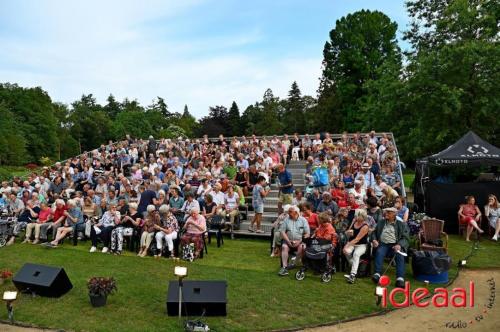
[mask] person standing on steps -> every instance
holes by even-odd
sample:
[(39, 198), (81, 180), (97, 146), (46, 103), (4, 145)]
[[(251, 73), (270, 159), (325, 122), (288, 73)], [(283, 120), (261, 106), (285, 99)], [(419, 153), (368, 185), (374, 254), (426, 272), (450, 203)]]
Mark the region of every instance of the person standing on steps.
[(291, 205), (292, 203), (294, 189), (292, 181), (292, 176), (290, 172), (286, 169), (284, 165), (280, 163), (277, 165), (278, 173), (278, 178), (279, 184), (278, 182), (279, 189), (278, 208), (279, 214), (283, 213), (283, 205)]
[[(248, 230), (251, 232), (262, 233), (261, 226), (262, 217), (264, 210), (264, 200), (270, 191), (270, 187), (263, 188), (266, 182), (266, 178), (263, 176), (259, 176), (258, 180), (253, 189), (252, 194), (252, 204), (254, 211), (254, 217)], [(256, 230), (254, 230), (254, 224), (256, 224)]]

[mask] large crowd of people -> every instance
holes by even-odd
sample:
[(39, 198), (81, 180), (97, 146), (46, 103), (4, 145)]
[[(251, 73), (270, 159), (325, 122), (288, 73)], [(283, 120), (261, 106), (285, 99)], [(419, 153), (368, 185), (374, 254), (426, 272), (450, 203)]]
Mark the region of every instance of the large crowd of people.
[[(383, 257), (408, 247), (408, 228), (405, 224), (410, 216), (402, 191), (399, 160), (390, 135), (371, 133), (365, 135), (345, 133), (335, 140), (328, 133), (311, 136), (235, 137), (227, 139), (221, 135), (218, 139), (181, 139), (141, 140), (129, 138), (119, 143), (103, 145), (98, 149), (31, 174), (24, 181), (17, 177), (11, 182), (3, 182), (0, 191), (0, 208), (17, 217), (16, 229), (8, 244), (13, 244), (26, 228), (22, 242), (56, 247), (69, 236), (75, 246), (83, 239), (90, 239), (89, 252), (96, 252), (100, 245), (103, 253), (121, 254), (125, 247), (141, 256), (172, 257), (180, 254), (175, 245), (194, 245), (194, 257), (200, 257), (207, 231), (214, 225), (222, 230), (231, 231), (238, 227), (241, 216), (240, 207), (245, 206), (254, 212), (248, 231), (262, 233), (262, 217), (271, 183), (276, 183), (279, 190), (279, 215), (273, 227), (271, 256), (281, 256), (280, 276), (288, 274), (289, 256), (301, 257), (304, 239), (310, 237), (325, 238), (338, 248), (336, 254), (345, 255), (352, 268), (345, 280), (354, 282), (361, 256), (365, 254), (368, 242), (375, 249), (375, 279), (379, 278)], [(304, 179), (306, 184), (303, 191), (294, 187), (292, 176), (287, 167), (291, 160), (306, 160)], [(404, 261), (398, 258), (396, 262), (398, 274), (397, 285), (404, 285)], [(487, 213), (498, 218), (498, 204), (496, 200)], [(467, 208), (461, 212), (467, 218), (469, 213)], [(496, 225), (496, 238), (500, 228)]]

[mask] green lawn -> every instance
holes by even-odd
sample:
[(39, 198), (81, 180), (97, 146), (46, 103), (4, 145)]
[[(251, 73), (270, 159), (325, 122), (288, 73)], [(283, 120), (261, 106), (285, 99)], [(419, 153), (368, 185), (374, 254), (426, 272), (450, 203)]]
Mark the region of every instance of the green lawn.
[[(26, 261), (64, 267), (75, 288), (59, 299), (32, 297), (23, 294), (15, 305), (15, 320), (40, 326), (79, 331), (181, 331), (177, 318), (165, 315), (167, 286), (169, 280), (175, 280), (173, 273), (174, 262), (166, 259), (156, 260), (150, 257), (142, 259), (129, 254), (117, 257), (100, 253), (88, 254), (88, 245), (83, 244), (73, 248), (68, 242), (58, 249), (47, 249), (40, 246), (17, 244), (0, 249), (0, 269), (8, 268), (16, 272)], [(209, 247), (209, 254), (193, 263), (185, 263), (189, 269), (189, 280), (228, 280), (228, 316), (224, 318), (207, 318), (207, 322), (214, 331), (251, 331), (301, 327), (341, 320), (381, 310), (375, 305), (374, 286), (369, 279), (359, 279), (353, 286), (345, 283), (342, 272), (337, 273), (329, 284), (321, 283), (318, 276), (308, 272), (305, 281), (295, 281), (293, 273), (283, 279), (277, 276), (279, 259), (268, 257), (268, 241), (241, 239), (227, 240), (220, 249), (213, 242)], [(108, 306), (101, 308), (92, 308), (87, 295), (86, 280), (92, 276), (114, 276), (117, 280), (118, 292), (108, 298)], [(474, 268), (499, 267), (500, 245), (485, 239), (467, 265)], [(450, 253), (455, 263), (470, 252), (471, 245), (456, 236), (450, 236)], [(14, 288), (10, 281), (0, 287), (0, 292)], [(7, 316), (3, 306), (0, 310), (0, 319), (5, 320)], [(390, 276), (394, 281), (394, 269), (390, 269)], [(450, 277), (456, 273), (456, 267), (450, 271)], [(407, 265), (408, 275), (411, 280), (411, 269)], [(420, 284), (414, 283), (412, 288)]]

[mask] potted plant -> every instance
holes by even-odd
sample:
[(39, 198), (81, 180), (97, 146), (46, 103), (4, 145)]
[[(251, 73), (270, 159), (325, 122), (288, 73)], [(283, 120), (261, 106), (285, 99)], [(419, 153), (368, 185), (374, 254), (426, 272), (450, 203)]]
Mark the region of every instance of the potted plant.
[(107, 300), (107, 296), (117, 291), (116, 280), (112, 277), (108, 278), (104, 277), (93, 277), (88, 280), (87, 284), (89, 291), (89, 295), (92, 306), (96, 307), (100, 307), (105, 305)]
[(0, 271), (0, 285), (2, 285), (3, 284), (5, 280), (7, 280), (11, 278), (13, 274), (10, 270), (4, 270)]

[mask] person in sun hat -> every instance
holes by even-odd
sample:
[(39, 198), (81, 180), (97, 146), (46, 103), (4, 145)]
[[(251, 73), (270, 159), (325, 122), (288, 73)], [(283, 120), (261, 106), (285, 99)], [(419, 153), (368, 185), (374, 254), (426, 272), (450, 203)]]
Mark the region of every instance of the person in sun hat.
[(395, 254), (396, 270), (396, 280), (395, 287), (404, 288), (405, 261), (402, 255), (397, 254), (398, 251), (405, 252), (407, 251), (409, 244), (409, 230), (406, 223), (396, 219), (397, 209), (393, 207), (390, 207), (383, 210), (384, 212), (384, 219), (377, 223), (375, 230), (372, 234), (373, 239), (372, 244), (375, 249), (375, 272), (371, 280), (378, 284), (382, 271), (384, 258), (387, 256), (391, 257)]
[(371, 188), (373, 189), (376, 183), (375, 178), (373, 173), (370, 169), (371, 165), (367, 162), (366, 162), (362, 164), (361, 170), (357, 173), (356, 178), (356, 180), (360, 179), (363, 183), (363, 186), (366, 191), (367, 188)]

